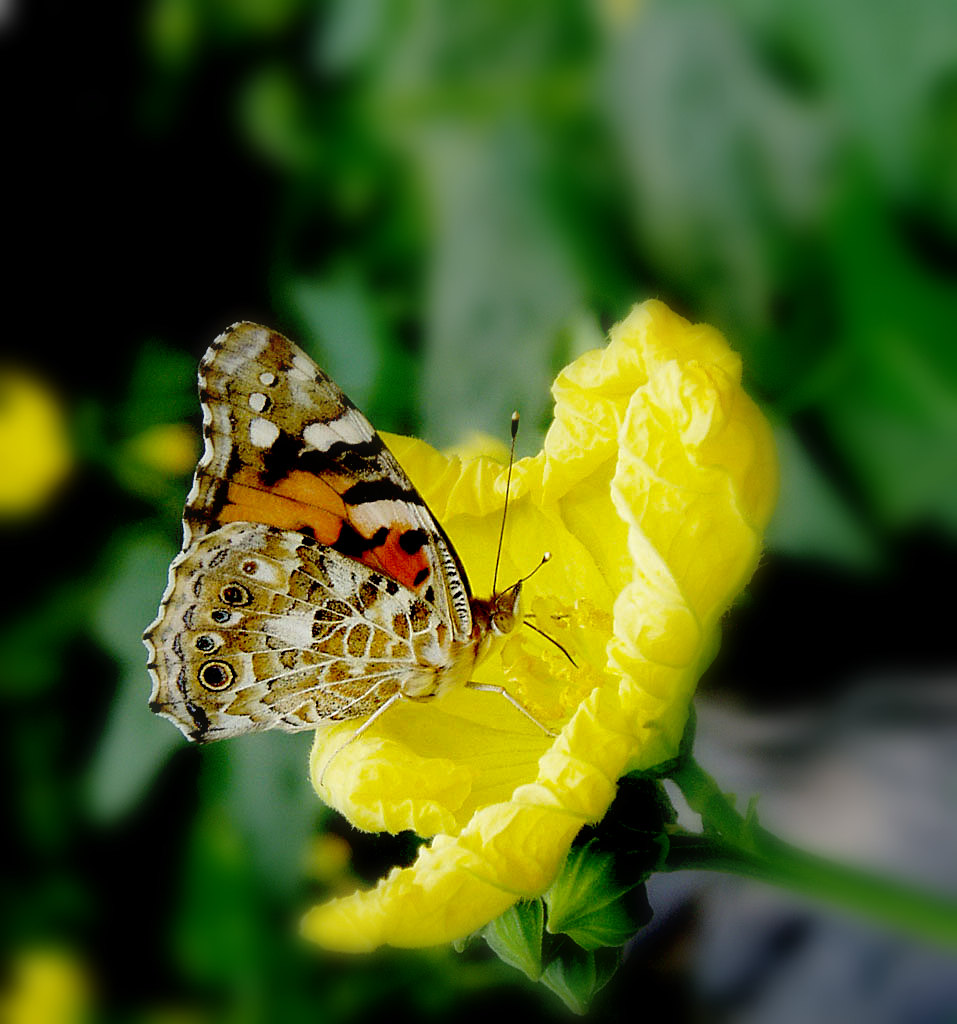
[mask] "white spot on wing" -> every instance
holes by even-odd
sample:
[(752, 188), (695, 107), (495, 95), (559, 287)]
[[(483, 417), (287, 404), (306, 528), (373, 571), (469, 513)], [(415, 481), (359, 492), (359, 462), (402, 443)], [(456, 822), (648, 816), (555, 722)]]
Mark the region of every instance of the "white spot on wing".
[(369, 440), (373, 436), (371, 430), (364, 421), (350, 410), (338, 418), (327, 422), (315, 422), (307, 425), (303, 431), (303, 438), (308, 445), (320, 451), (325, 451), (335, 443), (344, 442), (348, 444), (356, 444)]
[(339, 439), (325, 424), (318, 422), (317, 421), (306, 426), (303, 431), (303, 439), (307, 445), (322, 452)]
[(279, 428), (272, 422), (263, 418), (255, 418), (250, 423), (249, 432), (251, 444), (259, 448), (269, 448), (276, 440), (279, 436), (280, 432)]
[(276, 376), (271, 372), (265, 371), (259, 374), (259, 380), (262, 385), (268, 387), (273, 385), (276, 381)]
[(208, 355), (210, 363), (215, 362), (219, 371), (228, 377), (238, 373), (242, 367), (257, 359), (270, 343), (270, 332), (260, 325), (247, 322), (241, 322), (236, 324), (217, 339)]
[(290, 376), (303, 380), (313, 381), (315, 374), (315, 368), (313, 363), (303, 355), (299, 354), (294, 356), (293, 360), (293, 364), (290, 370)]
[(287, 614), (264, 621), (264, 628), (266, 632), (283, 640), (292, 647), (302, 649), (309, 649), (313, 643), (312, 630), (313, 616), (309, 614)]
[(361, 531), (371, 536), (381, 525), (393, 523), (404, 523), (411, 520), (416, 526), (419, 522), (412, 507), (406, 502), (400, 500), (383, 499), (373, 502), (366, 502), (360, 505), (354, 506), (350, 509), (350, 514), (353, 524)]
[(250, 395), (249, 400), (249, 405), (251, 409), (256, 412), (262, 412), (266, 406), (268, 400), (265, 394), (256, 392)]

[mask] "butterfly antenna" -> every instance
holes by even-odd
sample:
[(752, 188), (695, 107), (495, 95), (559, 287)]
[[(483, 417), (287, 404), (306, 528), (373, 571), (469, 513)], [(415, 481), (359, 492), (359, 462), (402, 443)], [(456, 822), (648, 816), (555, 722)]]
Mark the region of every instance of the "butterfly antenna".
[(531, 578), (546, 564), (553, 558), (550, 551), (544, 552), (538, 565), (530, 572), (519, 579), (507, 589), (511, 591)]
[(531, 623), (526, 619), (523, 624), (534, 631), (547, 640), (560, 650), (574, 667), (578, 667), (575, 661), (565, 647), (543, 630)]
[(504, 538), (512, 471), (514, 460), (516, 440), (519, 423), (519, 413), (514, 411), (511, 418), (511, 443), (506, 485), (506, 490), (494, 571), (493, 575), (492, 594), (496, 594), (497, 580)]

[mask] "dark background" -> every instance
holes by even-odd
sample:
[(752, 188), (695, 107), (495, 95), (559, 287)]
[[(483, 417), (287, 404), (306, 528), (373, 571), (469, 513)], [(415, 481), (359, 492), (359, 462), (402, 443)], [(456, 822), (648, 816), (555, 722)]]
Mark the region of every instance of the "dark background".
[[(506, 1009), (547, 1020), (560, 1006), (476, 947), (340, 961), (298, 944), (295, 917), (315, 898), (409, 855), (404, 839), (359, 836), (321, 808), (305, 779), (308, 737), (264, 735), (198, 751), (145, 709), (149, 683), (139, 637), (158, 604), (196, 449), (195, 365), (210, 339), (240, 317), (271, 323), (307, 347), (379, 426), (450, 444), (476, 429), (502, 436), (512, 407), (523, 410), (523, 451), (536, 449), (549, 419), (549, 380), (641, 299), (659, 296), (687, 317), (716, 324), (744, 357), (747, 387), (776, 426), (783, 487), (763, 566), (728, 620), (723, 649), (701, 686), (701, 761), (742, 798), (760, 790), (769, 822), (790, 840), (955, 892), (957, 742), (952, 581), (957, 564), (957, 11), (946, 1), (581, 3), (413, 0), (141, 0), (109, 7), (12, 0), (0, 6), (5, 271), (3, 353), (48, 389), (64, 419), (73, 472), (25, 514), (4, 520), (0, 546), (7, 572), (0, 629), (0, 760), (7, 853), (0, 928), (7, 995), (25, 992), (30, 971), (98, 1021), (314, 1021), (381, 1017), (479, 1020)], [(673, 1020), (944, 1020), (957, 1009), (952, 963), (918, 944), (734, 882), (665, 878), (651, 888), (656, 917), (594, 1009), (595, 1019), (630, 1020), (666, 997)]]

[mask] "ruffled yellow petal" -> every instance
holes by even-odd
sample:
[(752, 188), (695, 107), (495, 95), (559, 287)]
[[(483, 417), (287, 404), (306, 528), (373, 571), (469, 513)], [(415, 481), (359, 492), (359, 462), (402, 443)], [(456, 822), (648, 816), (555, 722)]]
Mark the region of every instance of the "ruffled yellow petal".
[[(508, 798), (518, 784), (535, 778), (538, 760), (548, 746), (549, 737), (502, 698), (488, 693), (461, 689), (427, 706), (400, 703), (354, 740), (357, 722), (345, 722), (317, 731), (310, 771), (317, 792), (358, 827), (371, 831), (412, 830), (425, 837), (462, 828), (478, 807)], [(436, 452), (422, 442), (388, 436), (386, 440), (451, 537), (479, 593), (490, 591), (504, 492), (505, 467), (484, 457), (468, 464)], [(567, 593), (576, 589), (583, 597), (597, 591), (610, 616), (613, 596), (585, 546), (555, 516), (535, 506), (517, 485), (519, 495), (509, 509), (509, 545), (503, 552), (499, 578), (508, 583), (531, 571), (540, 560), (546, 537), (553, 560), (526, 585), (525, 606), (531, 608), (542, 588)], [(557, 692), (550, 672), (535, 677), (506, 670), (502, 651), (485, 660), (474, 673), (477, 681), (506, 686), (542, 723), (559, 726), (577, 706), (580, 695)], [(534, 665), (553, 658), (549, 642), (527, 630), (517, 640)], [(486, 514), (476, 516), (472, 510), (484, 501)], [(555, 633), (557, 627), (545, 622), (548, 632)], [(489, 498), (500, 492), (497, 505)]]
[[(476, 679), (503, 684), (535, 717), (561, 732), (552, 740), (496, 695), (462, 690), (426, 706), (398, 705), (345, 747), (356, 726), (347, 722), (317, 734), (311, 773), (319, 793), (363, 829), (412, 829), (434, 837), (410, 868), (397, 869), (374, 888), (315, 907), (302, 922), (305, 936), (333, 948), (358, 951), (381, 945), (420, 946), (458, 939), (499, 914), (519, 897), (539, 894), (550, 884), (581, 825), (601, 819), (624, 772), (674, 756), (697, 678), (716, 648), (718, 620), (755, 567), (777, 484), (769, 426), (740, 387), (740, 363), (716, 330), (690, 324), (657, 302), (648, 302), (614, 329), (606, 349), (585, 354), (562, 372), (554, 384), (555, 418), (541, 454), (516, 464), (500, 580), (504, 585), (533, 568), (546, 545), (555, 557), (527, 585), (525, 608), (566, 653), (531, 630), (518, 630), (476, 669)], [(488, 593), (505, 490), (505, 467), (495, 459), (445, 457), (417, 440), (389, 438), (389, 444), (455, 543), (478, 593)]]
[(652, 362), (648, 381), (628, 399), (611, 496), (619, 516), (628, 528), (628, 549), (633, 576), (616, 600), (614, 636), (609, 646), (609, 666), (631, 683), (631, 692), (646, 691), (664, 700), (652, 747), (637, 751), (630, 767), (646, 767), (673, 755), (685, 723), (691, 695), (698, 677), (717, 647), (717, 620), (754, 571), (761, 549), (761, 533), (771, 513), (777, 483), (769, 425), (740, 386), (740, 363), (713, 328), (680, 329), (684, 321), (656, 302), (638, 309), (613, 332), (613, 338), (642, 340), (657, 335), (673, 340), (672, 357)]

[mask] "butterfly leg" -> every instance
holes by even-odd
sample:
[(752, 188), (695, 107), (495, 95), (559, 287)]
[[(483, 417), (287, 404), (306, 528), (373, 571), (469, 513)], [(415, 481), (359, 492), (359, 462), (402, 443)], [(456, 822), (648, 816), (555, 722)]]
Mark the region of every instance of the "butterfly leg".
[(526, 707), (502, 686), (495, 684), (470, 681), (465, 684), (467, 688), (479, 691), (496, 693), (502, 696), (528, 719), (550, 737), (555, 737), (557, 733), (549, 729), (530, 713)]
[(347, 740), (338, 747), (330, 756), (323, 767), (319, 780), (319, 785), (322, 786), (326, 772), (334, 759), (349, 745), (357, 739), (390, 707), (405, 696), (400, 690), (391, 696), (364, 721)]

